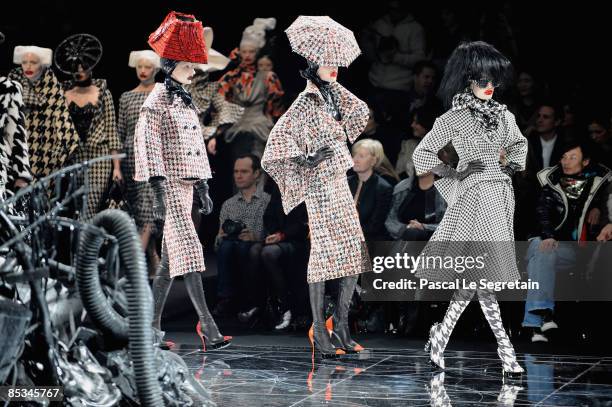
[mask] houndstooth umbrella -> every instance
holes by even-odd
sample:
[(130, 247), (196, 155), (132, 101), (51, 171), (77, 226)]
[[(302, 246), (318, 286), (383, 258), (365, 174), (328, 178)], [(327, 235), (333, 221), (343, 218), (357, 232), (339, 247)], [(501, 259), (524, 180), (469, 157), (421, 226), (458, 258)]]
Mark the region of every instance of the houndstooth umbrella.
[(357, 57), (361, 52), (354, 35), (352, 31), (343, 26), (327, 16), (299, 16), (285, 31), (289, 39), (292, 50), (308, 60), (313, 62), (321, 66), (333, 66), (348, 67)]

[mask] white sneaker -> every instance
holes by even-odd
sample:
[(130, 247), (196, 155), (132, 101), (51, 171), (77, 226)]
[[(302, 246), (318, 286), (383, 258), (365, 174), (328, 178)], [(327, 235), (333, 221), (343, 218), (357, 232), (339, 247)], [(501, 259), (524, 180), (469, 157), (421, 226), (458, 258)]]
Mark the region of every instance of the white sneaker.
[(545, 332), (552, 329), (557, 329), (558, 327), (558, 325), (553, 321), (547, 321), (549, 322), (544, 322), (541, 327), (541, 331), (544, 332)]
[(548, 342), (548, 338), (544, 335), (540, 333), (534, 332), (531, 338), (531, 342), (534, 343), (539, 342), (543, 342), (547, 343)]
[(275, 326), (275, 330), (281, 330), (286, 328), (290, 325), (292, 317), (291, 311), (287, 310), (282, 316), (282, 322)]

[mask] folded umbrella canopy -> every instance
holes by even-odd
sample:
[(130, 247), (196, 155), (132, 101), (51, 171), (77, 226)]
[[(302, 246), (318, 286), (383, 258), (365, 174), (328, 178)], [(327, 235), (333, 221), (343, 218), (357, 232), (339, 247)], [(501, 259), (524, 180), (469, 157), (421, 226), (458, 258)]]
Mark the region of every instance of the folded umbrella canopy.
[(352, 31), (343, 26), (327, 16), (299, 16), (285, 31), (288, 37), (293, 51), (310, 61), (315, 63), (320, 66), (327, 66), (348, 67), (357, 57), (361, 52), (354, 35)]

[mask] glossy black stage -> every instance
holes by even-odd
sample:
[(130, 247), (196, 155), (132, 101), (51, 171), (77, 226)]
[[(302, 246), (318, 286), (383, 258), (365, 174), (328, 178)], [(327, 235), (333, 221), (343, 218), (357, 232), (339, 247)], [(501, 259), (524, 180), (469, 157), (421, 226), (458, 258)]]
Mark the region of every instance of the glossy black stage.
[(441, 373), (430, 368), (427, 354), (419, 346), (419, 341), (402, 340), (407, 348), (401, 348), (402, 339), (376, 337), (359, 341), (370, 349), (361, 354), (346, 356), (339, 362), (322, 362), (316, 358), (313, 365), (306, 339), (293, 334), (238, 336), (229, 348), (204, 353), (198, 350), (195, 334), (168, 332), (167, 337), (178, 339), (178, 344), (173, 351), (182, 357), (198, 379), (209, 388), (218, 406), (304, 406), (319, 405), (342, 406), (472, 406), (480, 405), (515, 406), (612, 406), (612, 357), (557, 355), (526, 353), (517, 348), (519, 361), (526, 371), (521, 381), (502, 382), (501, 366), (493, 345), (483, 342), (481, 351), (461, 351), (448, 349), (445, 354), (447, 369)]

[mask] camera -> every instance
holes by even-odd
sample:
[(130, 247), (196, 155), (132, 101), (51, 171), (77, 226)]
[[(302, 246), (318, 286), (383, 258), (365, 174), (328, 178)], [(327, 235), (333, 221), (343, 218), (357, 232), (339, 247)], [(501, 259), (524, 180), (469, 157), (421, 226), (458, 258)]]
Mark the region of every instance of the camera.
[(235, 221), (230, 219), (226, 219), (222, 225), (222, 231), (226, 234), (225, 239), (232, 240), (237, 240), (239, 235), (243, 229), (247, 228), (246, 227), (245, 223), (241, 221)]

